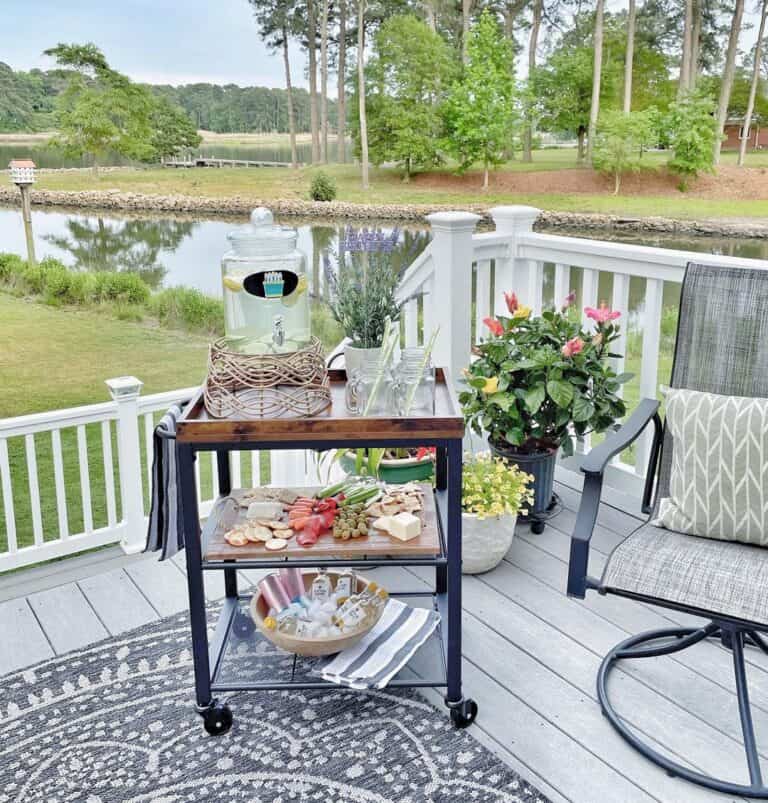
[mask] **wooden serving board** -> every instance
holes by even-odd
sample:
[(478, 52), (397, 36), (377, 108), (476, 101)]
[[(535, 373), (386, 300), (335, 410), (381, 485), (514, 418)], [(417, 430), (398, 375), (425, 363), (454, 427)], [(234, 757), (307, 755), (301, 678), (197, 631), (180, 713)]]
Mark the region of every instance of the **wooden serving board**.
[[(297, 544), (295, 536), (291, 537), (286, 548), (274, 551), (266, 549), (263, 543), (251, 543), (241, 547), (232, 546), (223, 537), (233, 525), (246, 520), (247, 509), (228, 504), (219, 507), (218, 517), (205, 552), (204, 559), (210, 561), (220, 561), (292, 558), (308, 558), (314, 556), (324, 559), (358, 559), (370, 556), (436, 556), (441, 552), (437, 513), (433, 491), (430, 484), (420, 484), (423, 492), (423, 510), (418, 513), (422, 523), (422, 531), (418, 537), (404, 543), (383, 532), (371, 528), (368, 535), (345, 541), (334, 538), (330, 531), (321, 535), (316, 544), (306, 547)], [(310, 497), (317, 488), (295, 488), (297, 492)], [(244, 491), (240, 489), (232, 491), (231, 496), (237, 499)]]

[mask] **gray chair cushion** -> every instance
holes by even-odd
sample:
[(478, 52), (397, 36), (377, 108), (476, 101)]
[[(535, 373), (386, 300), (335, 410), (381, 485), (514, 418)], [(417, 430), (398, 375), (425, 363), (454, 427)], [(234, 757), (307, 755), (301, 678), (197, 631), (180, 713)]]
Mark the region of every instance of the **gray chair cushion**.
[(768, 625), (768, 549), (739, 543), (714, 540), (680, 533), (645, 524), (625, 539), (610, 555), (603, 574), (602, 585), (610, 590), (624, 591), (663, 601), (676, 603), (711, 613)]

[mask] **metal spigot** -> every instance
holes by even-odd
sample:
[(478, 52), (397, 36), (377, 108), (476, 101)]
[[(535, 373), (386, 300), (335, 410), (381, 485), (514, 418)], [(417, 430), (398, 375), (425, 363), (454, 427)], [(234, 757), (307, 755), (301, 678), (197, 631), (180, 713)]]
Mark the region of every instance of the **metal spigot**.
[(282, 315), (276, 315), (273, 317), (272, 338), (273, 344), (278, 348), (283, 346), (285, 339), (285, 333), (283, 325), (283, 319)]

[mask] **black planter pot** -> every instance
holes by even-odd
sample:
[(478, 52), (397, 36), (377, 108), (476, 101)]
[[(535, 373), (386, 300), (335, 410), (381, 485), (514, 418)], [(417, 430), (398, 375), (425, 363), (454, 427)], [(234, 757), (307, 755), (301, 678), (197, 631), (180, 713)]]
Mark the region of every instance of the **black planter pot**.
[(557, 449), (533, 453), (521, 453), (506, 445), (500, 446), (490, 443), (491, 453), (516, 465), (523, 471), (533, 476), (532, 488), (534, 495), (534, 501), (529, 511), (529, 517), (534, 518), (547, 512), (551, 507), (553, 500), (554, 473), (557, 455)]

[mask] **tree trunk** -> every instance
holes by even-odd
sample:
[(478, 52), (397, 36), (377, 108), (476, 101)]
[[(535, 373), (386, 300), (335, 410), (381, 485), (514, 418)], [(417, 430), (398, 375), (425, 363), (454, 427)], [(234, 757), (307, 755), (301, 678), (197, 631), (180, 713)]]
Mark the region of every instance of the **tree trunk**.
[(482, 187), (483, 191), (487, 191), (489, 186), (489, 171), (487, 161), (484, 165), (484, 172), (483, 183)]
[[(542, 12), (543, 0), (534, 0), (532, 21), (529, 39), (528, 62), (528, 81), (531, 81), (536, 65), (536, 53), (541, 22)], [(533, 122), (530, 118), (530, 108), (525, 125), (523, 135), (523, 153), (522, 158), (523, 162), (532, 162), (532, 152)]]
[(296, 130), (293, 104), (291, 74), (290, 70), (289, 51), (287, 26), (284, 24), (282, 28), (283, 52), (283, 57), (285, 73), (288, 122), (291, 153), (291, 165), (294, 169), (298, 167), (298, 162), (296, 142)]
[(365, 0), (358, 0), (358, 34), (357, 45), (359, 113), (359, 125), (361, 149), (361, 185), (364, 190), (369, 189), (369, 179), (368, 148), (366, 106), (366, 89), (364, 69), (365, 31), (364, 27), (365, 7)]
[(763, 0), (759, 28), (754, 55), (754, 63), (747, 108), (743, 125), (742, 135), (740, 141), (738, 160), (738, 166), (744, 165), (746, 151), (750, 135), (751, 122), (760, 75), (760, 67), (762, 52), (762, 47), (768, 10), (768, 0)]
[(337, 161), (343, 164), (346, 160), (346, 90), (345, 86), (346, 70), (346, 0), (339, 0), (339, 36), (338, 69), (337, 130)]
[(621, 178), (621, 173), (617, 170), (614, 174), (614, 195), (618, 195), (620, 190)]
[(316, 18), (315, 0), (307, 0), (308, 30), (307, 35), (309, 70), (310, 119), (311, 141), (311, 158), (313, 164), (319, 163), (320, 155), (320, 143), (318, 117), (316, 46), (317, 23)]
[(693, 14), (693, 0), (686, 0), (685, 5), (685, 11), (682, 50), (677, 96), (679, 100), (690, 88), (689, 84), (690, 76)]
[(627, 34), (625, 64), (624, 87), (623, 112), (627, 115), (631, 110), (633, 71), (634, 44), (636, 17), (636, 0), (629, 0), (627, 24)]
[(437, 17), (435, 4), (435, 0), (425, 0), (424, 4), (424, 8), (426, 20), (426, 23), (433, 32), (437, 32)]
[(722, 141), (722, 137), (727, 116), (735, 70), (735, 63), (744, 8), (744, 0), (734, 0), (735, 4), (731, 25), (717, 111), (717, 136), (714, 148), (714, 164), (719, 164)]
[(327, 91), (328, 73), (328, 8), (329, 0), (322, 0), (321, 31), (321, 95), (320, 99), (321, 153), (321, 161), (327, 164), (329, 159), (328, 142), (328, 95)]
[(591, 165), (599, 112), (601, 76), (602, 72), (603, 28), (604, 16), (604, 0), (597, 0), (595, 19), (594, 38), (594, 60), (592, 90), (587, 147), (587, 160)]
[(462, 60), (465, 65), (468, 60), (468, 44), (473, 0), (461, 0), (462, 4)]
[(689, 90), (694, 90), (697, 84), (699, 71), (699, 60), (700, 56), (703, 15), (702, 4), (703, 0), (693, 0), (690, 49), (689, 72), (687, 83)]
[(584, 153), (585, 135), (586, 131), (584, 125), (579, 125), (577, 133), (577, 162), (581, 164), (584, 160)]

